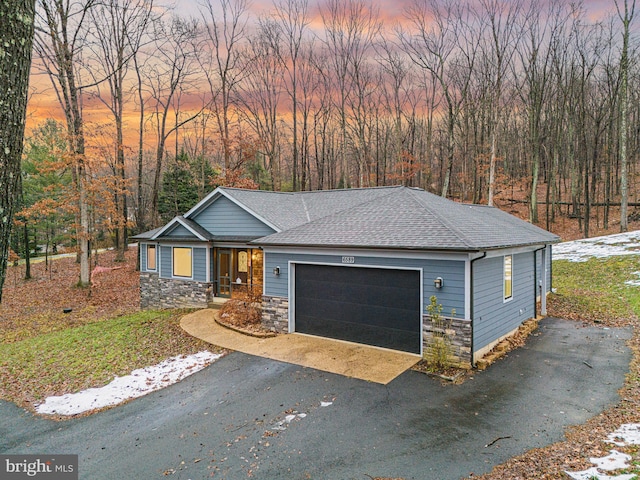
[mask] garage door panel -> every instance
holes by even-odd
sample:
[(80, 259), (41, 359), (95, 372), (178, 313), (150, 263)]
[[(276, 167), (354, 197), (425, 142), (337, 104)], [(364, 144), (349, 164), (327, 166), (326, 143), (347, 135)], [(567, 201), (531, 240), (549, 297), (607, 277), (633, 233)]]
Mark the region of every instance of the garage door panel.
[[(407, 316), (407, 311), (400, 308), (375, 305), (370, 305), (324, 299), (298, 299), (296, 305), (296, 330), (299, 331), (298, 327), (302, 324), (303, 326), (312, 319), (316, 321), (320, 318), (342, 318), (344, 322), (351, 321), (352, 323), (367, 324), (374, 326), (385, 327), (413, 332), (419, 331), (420, 320), (415, 313)], [(301, 308), (297, 305), (305, 305)]]
[(420, 353), (419, 350), (407, 350), (406, 345), (415, 344), (416, 336), (415, 331), (411, 332), (385, 327), (379, 327), (350, 322), (345, 322), (334, 320), (328, 320), (326, 316), (311, 318), (310, 326), (304, 333), (321, 336), (326, 336), (326, 330), (329, 329), (332, 333), (331, 338), (354, 342), (353, 336), (357, 334), (358, 342), (359, 343), (397, 350), (408, 351), (412, 353)]
[(420, 310), (420, 276), (418, 271), (352, 267), (295, 264), (295, 331), (374, 345), (416, 353), (420, 352), (421, 315)]
[[(320, 281), (316, 279), (302, 279), (299, 284), (296, 279), (296, 295), (311, 298), (331, 299), (348, 301), (352, 301), (358, 303), (374, 303), (380, 305), (394, 306), (401, 302), (401, 304), (411, 304), (407, 307), (419, 309), (419, 298), (417, 297), (415, 288), (408, 288), (396, 284), (390, 285), (370, 284), (366, 285), (342, 282)], [(351, 288), (356, 285), (363, 288)]]

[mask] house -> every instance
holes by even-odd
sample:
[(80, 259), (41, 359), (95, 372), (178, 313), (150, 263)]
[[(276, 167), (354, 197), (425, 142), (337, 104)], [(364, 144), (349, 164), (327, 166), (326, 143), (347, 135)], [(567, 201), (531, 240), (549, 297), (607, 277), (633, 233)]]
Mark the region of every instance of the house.
[[(453, 352), (461, 363), (473, 363), (528, 319), (546, 313), (546, 294), (551, 289), (551, 247), (559, 237), (493, 207), (457, 203), (419, 189), (397, 186), (389, 187), (285, 193), (219, 187), (190, 210), (158, 229), (138, 235), (141, 259), (140, 287), (142, 308), (205, 307), (215, 300), (233, 297), (235, 292), (253, 288), (262, 289), (263, 325), (277, 332), (300, 332), (422, 354), (434, 330), (428, 308), (432, 295), (441, 306)], [(542, 311), (536, 311), (539, 299)]]

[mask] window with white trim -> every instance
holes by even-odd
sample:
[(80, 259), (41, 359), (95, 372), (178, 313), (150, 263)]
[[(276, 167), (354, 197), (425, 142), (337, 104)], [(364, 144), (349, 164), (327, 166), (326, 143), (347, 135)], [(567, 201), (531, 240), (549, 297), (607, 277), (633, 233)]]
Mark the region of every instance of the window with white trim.
[(513, 259), (512, 255), (506, 255), (504, 258), (503, 279), (504, 279), (504, 300), (505, 302), (513, 298)]
[(156, 262), (157, 256), (156, 252), (157, 252), (155, 244), (148, 244), (147, 247), (147, 270), (151, 270), (155, 271), (156, 269)]
[(189, 247), (173, 247), (173, 277), (179, 277), (192, 278), (192, 249)]

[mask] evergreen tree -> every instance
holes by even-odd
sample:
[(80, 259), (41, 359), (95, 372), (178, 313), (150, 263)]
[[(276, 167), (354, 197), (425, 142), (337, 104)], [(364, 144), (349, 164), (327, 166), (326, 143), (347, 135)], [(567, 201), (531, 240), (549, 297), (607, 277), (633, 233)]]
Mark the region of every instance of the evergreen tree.
[(158, 211), (163, 221), (167, 222), (176, 216), (183, 214), (196, 204), (199, 200), (199, 190), (195, 175), (193, 175), (192, 166), (186, 153), (182, 152), (168, 168), (163, 175), (162, 182), (162, 188), (159, 194), (158, 207)]

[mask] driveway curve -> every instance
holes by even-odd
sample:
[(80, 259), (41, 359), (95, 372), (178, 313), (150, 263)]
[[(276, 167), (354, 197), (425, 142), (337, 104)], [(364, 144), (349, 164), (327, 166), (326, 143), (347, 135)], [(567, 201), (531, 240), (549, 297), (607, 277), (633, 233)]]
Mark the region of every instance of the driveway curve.
[(565, 427), (583, 422), (619, 401), (617, 391), (623, 384), (632, 354), (626, 346), (631, 330), (597, 328), (557, 319), (545, 319), (526, 345), (459, 386), (444, 385), (420, 373), (410, 370), (384, 385), (240, 353), (232, 353), (198, 373), (170, 387), (124, 405), (91, 416), (58, 423), (35, 417), (5, 402), (0, 402), (0, 453), (78, 454), (80, 478), (93, 480), (121, 478), (144, 479), (164, 478), (183, 479), (363, 479), (379, 476), (412, 479), (456, 479), (473, 473), (480, 474), (526, 450), (562, 440)]

